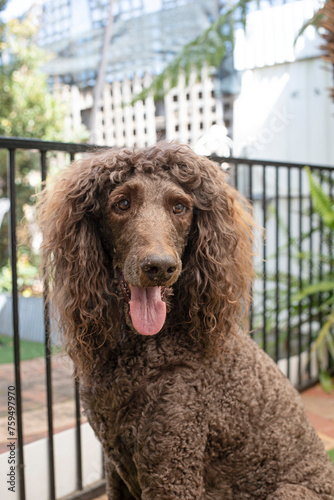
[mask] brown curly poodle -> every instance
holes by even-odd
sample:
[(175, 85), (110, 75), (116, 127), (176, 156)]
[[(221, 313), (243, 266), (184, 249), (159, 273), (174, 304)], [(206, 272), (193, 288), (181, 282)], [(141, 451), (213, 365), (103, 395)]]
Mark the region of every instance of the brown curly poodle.
[(51, 302), (58, 312), (65, 343), (81, 381), (81, 396), (88, 419), (103, 446), (106, 459), (107, 490), (109, 499), (182, 500), (208, 499), (324, 500), (334, 499), (334, 470), (319, 439), (307, 419), (299, 396), (269, 357), (245, 334), (252, 278), (253, 224), (251, 210), (246, 201), (229, 185), (220, 167), (183, 145), (163, 143), (144, 149), (106, 149), (87, 156), (64, 171), (53, 186), (45, 191), (41, 212), (44, 235), (43, 255), (45, 269), (52, 287)]

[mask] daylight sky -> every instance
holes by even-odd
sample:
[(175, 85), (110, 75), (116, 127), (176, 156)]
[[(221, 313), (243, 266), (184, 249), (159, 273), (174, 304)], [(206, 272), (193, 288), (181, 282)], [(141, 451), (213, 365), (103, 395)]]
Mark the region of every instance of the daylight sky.
[(41, 0), (9, 0), (7, 4), (7, 7), (3, 14), (3, 18), (5, 22), (12, 18), (18, 17), (29, 9), (31, 5), (38, 3), (41, 3)]

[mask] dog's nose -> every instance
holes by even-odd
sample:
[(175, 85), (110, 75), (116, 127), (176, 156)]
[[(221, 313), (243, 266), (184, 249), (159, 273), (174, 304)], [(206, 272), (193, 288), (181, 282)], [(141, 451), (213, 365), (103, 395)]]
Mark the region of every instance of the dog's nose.
[(177, 266), (176, 260), (173, 255), (168, 254), (164, 255), (153, 254), (147, 256), (141, 261), (140, 266), (144, 274), (153, 282), (160, 283), (167, 282), (173, 275), (176, 270)]

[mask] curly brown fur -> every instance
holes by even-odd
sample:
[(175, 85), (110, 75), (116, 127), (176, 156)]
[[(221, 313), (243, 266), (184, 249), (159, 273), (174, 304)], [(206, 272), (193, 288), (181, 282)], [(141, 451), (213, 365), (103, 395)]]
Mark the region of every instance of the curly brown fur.
[[(149, 178), (160, 179), (159, 189), (164, 190), (163, 179), (183, 188), (185, 194), (191, 196), (196, 211), (190, 232), (188, 245), (183, 254), (183, 272), (173, 289), (174, 295), (172, 325), (177, 324), (195, 339), (216, 349), (225, 335), (236, 331), (247, 315), (250, 285), (253, 276), (252, 261), (252, 219), (246, 203), (234, 189), (229, 186), (221, 169), (217, 168), (206, 158), (196, 156), (188, 147), (162, 144), (144, 151), (116, 150), (103, 150), (75, 163), (60, 176), (52, 190), (44, 192), (45, 199), (40, 216), (44, 237), (43, 256), (46, 275), (52, 282), (52, 304), (61, 313), (60, 320), (62, 329), (69, 351), (80, 373), (85, 376), (91, 373), (88, 363), (94, 362), (93, 351), (107, 341), (112, 343), (120, 339), (120, 324), (123, 320), (114, 287), (113, 260), (112, 249), (104, 247), (101, 237), (105, 232), (107, 221), (108, 216), (106, 203), (112, 189), (133, 177), (144, 174)], [(125, 240), (135, 231), (135, 227), (130, 227), (124, 236)], [(161, 236), (150, 231), (152, 236)]]
[(41, 205), (41, 222), (44, 234), (43, 254), (44, 268), (51, 287), (50, 301), (58, 315), (66, 346), (81, 380), (81, 396), (89, 420), (104, 448), (109, 499), (122, 499), (284, 499), (334, 499), (334, 473), (319, 440), (308, 422), (298, 396), (268, 357), (241, 331), (246, 329), (252, 279), (253, 223), (250, 205), (229, 185), (221, 168), (207, 159), (196, 155), (186, 146), (162, 142), (152, 148), (129, 150), (107, 149), (87, 156), (63, 172), (54, 185), (45, 191)]

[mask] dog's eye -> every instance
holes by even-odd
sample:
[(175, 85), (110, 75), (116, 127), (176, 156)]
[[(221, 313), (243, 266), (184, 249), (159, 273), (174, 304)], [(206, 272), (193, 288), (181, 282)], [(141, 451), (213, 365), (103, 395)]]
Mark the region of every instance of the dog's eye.
[(186, 209), (186, 207), (181, 203), (179, 203), (173, 206), (173, 210), (174, 214), (179, 215), (184, 213)]
[(127, 211), (130, 207), (130, 201), (124, 198), (116, 203), (114, 205), (115, 208), (120, 210), (123, 211)]

